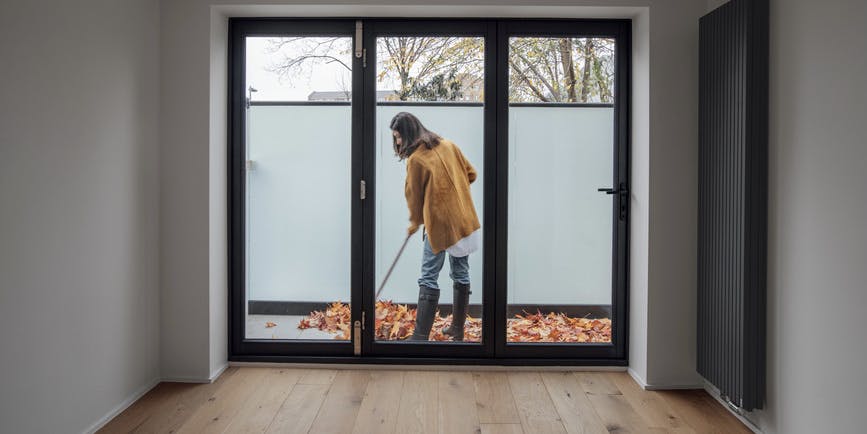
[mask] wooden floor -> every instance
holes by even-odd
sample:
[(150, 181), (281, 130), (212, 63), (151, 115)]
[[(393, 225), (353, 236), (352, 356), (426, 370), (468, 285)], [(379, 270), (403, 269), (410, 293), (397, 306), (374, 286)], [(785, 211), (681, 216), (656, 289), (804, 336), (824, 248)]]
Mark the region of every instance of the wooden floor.
[(161, 383), (102, 429), (103, 433), (201, 433), (271, 432), (278, 433), (575, 433), (752, 433), (704, 391), (643, 391), (626, 372), (474, 372), (448, 371), (346, 370), (230, 367), (215, 383), (195, 385), (176, 383)]

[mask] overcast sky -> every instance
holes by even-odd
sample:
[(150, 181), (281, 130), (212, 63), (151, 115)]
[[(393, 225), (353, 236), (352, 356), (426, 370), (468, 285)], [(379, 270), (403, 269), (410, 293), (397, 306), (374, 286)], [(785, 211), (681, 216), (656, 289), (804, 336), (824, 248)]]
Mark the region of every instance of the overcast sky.
[[(303, 73), (294, 75), (291, 81), (285, 78), (281, 79), (278, 74), (268, 71), (269, 67), (282, 60), (284, 55), (293, 56), (297, 55), (298, 49), (294, 47), (286, 47), (280, 52), (272, 54), (267, 50), (267, 41), (273, 38), (261, 37), (247, 37), (247, 85), (259, 90), (253, 96), (253, 101), (306, 101), (310, 93), (314, 91), (342, 91), (341, 79), (345, 81), (347, 89), (351, 89), (351, 74), (346, 68), (336, 62), (328, 64), (320, 62), (311, 68), (304, 68)], [(351, 65), (351, 53), (330, 53), (336, 57), (345, 58), (345, 62)], [(351, 39), (346, 37), (347, 45)]]

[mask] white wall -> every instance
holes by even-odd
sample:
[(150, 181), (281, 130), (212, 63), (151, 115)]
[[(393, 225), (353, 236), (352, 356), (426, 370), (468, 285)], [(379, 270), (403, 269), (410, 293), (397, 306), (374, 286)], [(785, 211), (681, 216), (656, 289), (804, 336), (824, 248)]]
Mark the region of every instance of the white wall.
[(699, 379), (695, 371), (695, 185), (697, 81), (697, 21), (707, 4), (691, 0), (545, 1), (513, 0), (436, 2), (434, 7), (423, 2), (381, 1), (378, 6), (355, 1), (340, 5), (286, 5), (291, 2), (236, 0), (162, 1), (161, 76), (161, 147), (162, 153), (160, 250), (161, 254), (161, 334), (162, 364), (165, 376), (204, 379), (220, 364), (222, 351), (214, 346), (225, 344), (225, 310), (226, 288), (218, 281), (224, 274), (224, 252), (212, 255), (208, 247), (225, 245), (225, 230), (211, 218), (212, 210), (225, 218), (224, 209), (211, 203), (226, 195), (213, 194), (225, 186), (225, 161), (211, 160), (212, 154), (225, 153), (225, 84), (219, 82), (225, 73), (225, 16), (486, 16), (634, 18), (636, 22), (634, 41), (632, 200), (630, 299), (630, 369), (643, 382), (661, 386), (696, 385)]
[(867, 349), (864, 331), (867, 327), (867, 228), (867, 195), (863, 192), (867, 181), (867, 140), (862, 129), (867, 118), (867, 60), (867, 41), (862, 30), (867, 26), (867, 3), (859, 0), (820, 2), (804, 0), (772, 0), (771, 5), (770, 44), (770, 118), (768, 316), (767, 409), (748, 415), (765, 433), (863, 432), (867, 419), (867, 376), (864, 371)]
[(0, 365), (0, 433), (83, 432), (155, 383), (159, 375), (158, 318), (158, 62), (158, 1), (127, 0), (123, 1), (5, 1), (0, 4), (0, 189)]

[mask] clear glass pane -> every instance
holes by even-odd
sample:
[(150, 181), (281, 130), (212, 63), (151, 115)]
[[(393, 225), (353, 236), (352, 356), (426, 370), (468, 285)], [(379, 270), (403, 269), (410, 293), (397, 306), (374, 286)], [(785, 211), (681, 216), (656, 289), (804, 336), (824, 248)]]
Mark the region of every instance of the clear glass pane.
[[(483, 100), (484, 58), (483, 39), (470, 37), (382, 37), (377, 40), (377, 80), (378, 101), (376, 112), (376, 234), (375, 281), (378, 289), (406, 238), (409, 221), (405, 185), (408, 166), (395, 155), (390, 121), (399, 112), (411, 112), (429, 130), (456, 145), (478, 174), (476, 180), (469, 186), (473, 207), (479, 222), (483, 221), (483, 139), (484, 135)], [(409, 241), (377, 300), (375, 335), (377, 340), (405, 340), (416, 330), (417, 306), (424, 245), (422, 238), (423, 226)], [(464, 332), (464, 342), (481, 342), (482, 261), (481, 236), (478, 249), (467, 257), (471, 290)], [(452, 324), (453, 292), (449, 254), (444, 252), (443, 265), (437, 281), (440, 297), (429, 337), (430, 341), (449, 341), (453, 338), (442, 333), (443, 327)], [(441, 145), (435, 149), (445, 152), (447, 146)], [(438, 202), (426, 198), (433, 207)]]
[[(351, 58), (349, 37), (315, 38), (275, 38), (251, 37), (247, 40), (247, 86), (257, 90), (250, 92), (252, 102), (247, 110), (246, 245), (247, 312), (246, 337), (252, 339), (312, 339), (345, 340), (349, 338), (351, 194), (350, 189), (351, 157)], [(256, 104), (260, 101), (273, 101), (268, 105)], [(327, 105), (310, 103), (330, 100)]]
[(410, 101), (425, 102), (439, 101), (462, 102), (483, 102), (484, 78), (484, 40), (480, 37), (379, 37), (377, 41), (377, 101)]
[(510, 38), (510, 79), (509, 137), (507, 342), (556, 342), (561, 343), (610, 342), (611, 322), (613, 221), (612, 196), (596, 191), (600, 187), (611, 187), (613, 182), (614, 110), (610, 105), (581, 105), (588, 102), (608, 103), (613, 101), (614, 40), (577, 38)]
[(558, 38), (514, 37), (509, 39), (509, 99), (511, 103), (614, 103), (614, 40), (602, 38)]

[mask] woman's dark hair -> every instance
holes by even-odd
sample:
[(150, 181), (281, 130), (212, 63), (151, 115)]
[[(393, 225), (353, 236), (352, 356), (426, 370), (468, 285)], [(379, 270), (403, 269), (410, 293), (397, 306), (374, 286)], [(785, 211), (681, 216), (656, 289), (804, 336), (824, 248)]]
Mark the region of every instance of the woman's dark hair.
[(418, 146), (425, 145), (429, 150), (440, 144), (441, 137), (425, 128), (416, 116), (407, 112), (400, 112), (393, 117), (390, 123), (390, 129), (399, 133), (402, 143), (399, 147), (393, 138), (393, 147), (396, 155), (400, 160), (404, 160), (412, 154)]

